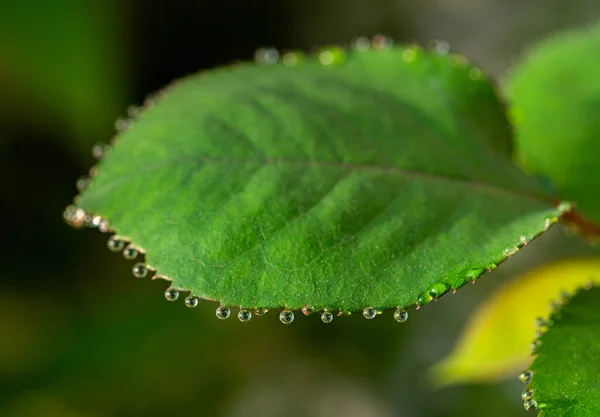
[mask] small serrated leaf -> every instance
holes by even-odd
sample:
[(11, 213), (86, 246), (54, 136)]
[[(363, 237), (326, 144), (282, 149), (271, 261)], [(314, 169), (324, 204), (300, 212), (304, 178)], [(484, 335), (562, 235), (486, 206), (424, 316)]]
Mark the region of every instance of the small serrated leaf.
[(577, 417), (600, 416), (600, 311), (598, 304), (600, 297), (600, 286), (587, 290), (582, 290), (551, 316), (548, 330), (542, 335), (536, 350), (536, 356), (530, 368), (532, 375), (528, 393), (531, 393), (530, 403), (543, 411), (538, 415), (546, 417), (564, 416)]
[(463, 60), (410, 47), (363, 51), (326, 50), (297, 64), (243, 64), (185, 78), (173, 85), (123, 133), (98, 168), (98, 174), (76, 204), (109, 220), (113, 229), (145, 250), (148, 265), (173, 281), (173, 288), (189, 290), (197, 297), (220, 301), (225, 306), (299, 309), (310, 304), (316, 311), (357, 312), (369, 307), (380, 310), (424, 304), (479, 277), (557, 221), (568, 206), (556, 207), (554, 196), (537, 181), (512, 165), (510, 127), (492, 85)]
[(536, 269), (513, 281), (501, 288), (488, 298), (472, 313), (459, 342), (453, 352), (432, 370), (433, 381), (439, 386), (467, 382), (488, 382), (510, 377), (530, 363), (531, 357), (531, 344), (539, 330), (535, 325), (536, 319), (546, 320), (551, 312), (551, 303), (561, 297), (565, 292), (570, 293), (590, 282), (600, 284), (600, 258), (583, 258), (559, 262)]

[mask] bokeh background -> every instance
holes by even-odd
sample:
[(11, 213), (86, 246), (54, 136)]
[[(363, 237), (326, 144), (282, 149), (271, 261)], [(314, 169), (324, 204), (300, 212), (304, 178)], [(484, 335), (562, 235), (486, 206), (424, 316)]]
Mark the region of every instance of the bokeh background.
[(89, 152), (93, 144), (111, 139), (116, 118), (123, 116), (128, 105), (141, 103), (146, 95), (186, 74), (252, 57), (257, 46), (311, 50), (314, 46), (345, 42), (358, 35), (390, 34), (397, 42), (445, 39), (453, 49), (478, 62), (487, 73), (499, 78), (531, 44), (552, 32), (582, 25), (600, 18), (600, 3), (596, 0), (286, 0), (253, 1), (215, 0), (24, 0), (0, 2), (0, 212), (3, 241), (0, 262), (0, 416), (14, 417), (205, 416), (427, 416), (524, 416), (518, 380), (482, 385), (471, 385), (434, 390), (428, 384), (427, 369), (450, 351), (461, 329), (476, 305), (499, 286), (538, 264), (589, 251), (583, 241), (557, 226), (485, 278), (410, 315), (408, 322), (400, 325), (387, 314), (369, 322), (361, 317), (337, 318), (328, 326), (315, 317), (297, 317), (291, 326), (282, 326), (273, 312), (243, 324), (234, 319), (222, 323), (214, 317), (215, 304), (204, 302), (192, 311), (181, 300), (169, 304), (162, 295), (168, 283), (134, 279), (131, 274), (132, 263), (106, 250), (106, 236), (92, 230), (74, 231), (64, 224), (60, 215), (76, 193), (74, 183), (94, 163)]

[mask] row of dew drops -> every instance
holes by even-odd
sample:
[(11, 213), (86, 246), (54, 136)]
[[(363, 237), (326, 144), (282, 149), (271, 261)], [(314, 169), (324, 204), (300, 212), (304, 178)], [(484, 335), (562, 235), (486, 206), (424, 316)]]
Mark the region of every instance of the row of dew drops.
[[(70, 223), (76, 226), (96, 227), (103, 232), (111, 232), (105, 219), (87, 214), (82, 209), (69, 206), (65, 211), (64, 217)], [(112, 252), (122, 252), (124, 258), (128, 260), (134, 260), (145, 252), (118, 236), (114, 235), (108, 239), (107, 246)], [(132, 274), (137, 278), (145, 278), (153, 275), (155, 271), (140, 261), (132, 267)], [(279, 313), (279, 320), (286, 325), (294, 321), (295, 316), (293, 311), (285, 309)], [(230, 307), (220, 306), (216, 310), (216, 317), (222, 320), (228, 319), (231, 315)], [(169, 301), (175, 301), (179, 299), (180, 293), (178, 289), (170, 287), (165, 292), (165, 298)], [(408, 320), (408, 312), (398, 307), (393, 314), (394, 319), (401, 323)], [(242, 322), (247, 322), (252, 318), (253, 314), (251, 310), (240, 308), (238, 319)], [(362, 313), (365, 318), (373, 319), (382, 312), (372, 307), (366, 307)], [(199, 298), (189, 294), (185, 299), (185, 305), (190, 308), (196, 308), (199, 303)], [(321, 314), (321, 320), (325, 323), (331, 323), (334, 318), (334, 313), (325, 309)], [(302, 313), (307, 316), (315, 313), (315, 308), (309, 304), (302, 308)], [(264, 316), (269, 310), (262, 308), (254, 309), (254, 316)], [(338, 316), (347, 315), (347, 313), (339, 313)], [(153, 279), (162, 278), (156, 275)]]
[[(430, 290), (418, 295), (416, 310), (448, 293), (452, 288), (455, 293), (457, 288), (470, 281), (474, 283), (486, 272), (495, 268), (497, 264), (491, 264), (484, 268), (475, 268), (467, 272), (450, 285), (446, 283), (435, 284)], [(71, 225), (75, 227), (87, 227), (96, 228), (104, 233), (111, 232), (109, 221), (99, 216), (95, 216), (71, 204), (64, 212), (64, 219)], [(125, 259), (134, 260), (144, 252), (117, 236), (112, 236), (107, 243), (109, 249), (114, 252), (122, 252)], [(138, 278), (144, 278), (155, 271), (140, 262), (135, 264), (132, 271), (134, 276)], [(105, 156), (111, 146), (103, 144), (97, 144), (92, 149), (92, 156), (99, 161)], [(530, 241), (531, 237), (521, 236), (519, 243), (513, 247), (505, 249), (504, 253), (505, 257), (511, 256)], [(279, 316), (281, 322), (285, 324), (293, 323), (294, 318), (294, 311), (284, 309)], [(373, 307), (365, 307), (362, 313), (365, 318), (372, 319), (383, 312)], [(82, 193), (91, 183), (90, 177), (82, 177), (76, 181), (76, 188)], [(408, 312), (401, 308), (396, 308), (393, 317), (398, 322), (405, 322), (408, 318)], [(229, 307), (220, 306), (216, 311), (216, 316), (220, 319), (228, 319), (232, 313)], [(179, 297), (179, 290), (170, 287), (165, 293), (165, 298), (170, 301), (176, 301)], [(243, 322), (249, 321), (252, 317), (252, 311), (240, 308), (238, 319)], [(321, 320), (325, 323), (332, 323), (334, 316), (333, 312), (324, 309), (321, 313)], [(185, 298), (186, 307), (195, 308), (199, 302), (197, 297), (191, 295)], [(545, 219), (544, 229), (547, 229), (559, 219), (555, 217), (549, 217)], [(307, 305), (302, 308), (303, 314), (308, 316), (315, 312), (314, 306)], [(558, 207), (561, 212), (570, 210), (571, 204), (565, 203)], [(268, 310), (259, 308), (254, 311), (255, 316), (263, 316)], [(341, 312), (337, 316), (347, 315), (349, 313)], [(95, 174), (92, 169), (91, 176)]]
[[(142, 251), (131, 245), (126, 246), (127, 242), (117, 236), (112, 236), (107, 243), (108, 248), (114, 252), (118, 252), (122, 251), (125, 258), (129, 260), (135, 259)], [(250, 321), (253, 315), (263, 316), (270, 310), (262, 308), (255, 309), (254, 313), (248, 309), (240, 308), (237, 317), (242, 322), (246, 322)], [(140, 262), (134, 265), (132, 269), (133, 275), (137, 278), (144, 278), (156, 272), (144, 264)], [(289, 324), (293, 322), (295, 317), (294, 312), (290, 310), (285, 309), (279, 313), (279, 320), (284, 324)], [(225, 320), (231, 317), (231, 309), (226, 306), (219, 306), (215, 313), (218, 319)], [(179, 290), (171, 287), (165, 291), (165, 298), (169, 301), (178, 301), (180, 294)], [(398, 308), (394, 313), (394, 319), (398, 322), (405, 322), (408, 318), (408, 311)], [(368, 307), (363, 310), (363, 316), (368, 319), (372, 319), (382, 312), (372, 307)], [(198, 307), (199, 302), (199, 298), (189, 294), (185, 299), (185, 305), (190, 308)], [(321, 311), (321, 320), (325, 323), (331, 323), (334, 318), (334, 313), (328, 310)], [(302, 313), (307, 316), (311, 315), (315, 312), (315, 308), (311, 305), (307, 305), (302, 308)], [(345, 315), (343, 312), (337, 315)]]
[[(538, 330), (537, 331), (534, 340), (531, 345), (532, 353), (535, 354), (540, 344), (540, 339), (543, 334), (551, 323), (551, 321), (543, 318), (537, 318), (535, 321), (535, 325)], [(523, 401), (523, 405), (526, 411), (530, 411), (537, 408), (537, 403), (534, 397), (534, 391), (528, 387), (521, 392), (521, 398)], [(533, 377), (534, 373), (530, 370), (524, 370), (518, 377), (519, 381), (526, 385), (529, 385)], [(569, 297), (569, 293), (563, 292), (560, 300), (551, 304), (552, 310), (559, 308), (562, 303)]]
[[(256, 49), (254, 56), (255, 63), (270, 65), (281, 63), (288, 67), (293, 67), (300, 64), (306, 60), (306, 56), (303, 52), (297, 51), (290, 51), (282, 53), (275, 48), (270, 47)], [(394, 46), (394, 42), (392, 38), (385, 35), (379, 34), (370, 38), (366, 37), (357, 37), (350, 44), (350, 50), (358, 52), (365, 52), (369, 50), (386, 50), (390, 49)], [(317, 52), (317, 57), (320, 63), (324, 66), (333, 66), (344, 62), (347, 56), (347, 49), (340, 46), (333, 46), (324, 48)], [(429, 43), (429, 49), (436, 54), (440, 56), (449, 56), (454, 63), (459, 66), (467, 66), (468, 60), (463, 56), (450, 53), (450, 47), (447, 42), (439, 40), (434, 40)], [(402, 53), (402, 59), (407, 63), (415, 62), (418, 58), (419, 54), (422, 49), (416, 45), (408, 45), (403, 48)], [(468, 72), (468, 76), (471, 80), (476, 81), (482, 79), (484, 75), (480, 69), (472, 67)]]
[[(535, 320), (536, 331), (535, 338), (531, 345), (532, 354), (536, 354), (541, 344), (541, 338), (543, 335), (553, 323), (553, 320), (540, 317)], [(525, 410), (529, 411), (537, 408), (538, 404), (534, 398), (534, 390), (528, 387), (522, 391), (521, 396)], [(558, 299), (551, 302), (550, 307), (551, 315), (559, 311), (564, 304), (573, 296), (569, 291), (562, 291)], [(530, 370), (526, 370), (520, 373), (518, 378), (523, 384), (528, 385), (531, 383), (534, 373)], [(584, 285), (584, 289), (591, 289), (594, 285), (594, 281), (590, 281)]]

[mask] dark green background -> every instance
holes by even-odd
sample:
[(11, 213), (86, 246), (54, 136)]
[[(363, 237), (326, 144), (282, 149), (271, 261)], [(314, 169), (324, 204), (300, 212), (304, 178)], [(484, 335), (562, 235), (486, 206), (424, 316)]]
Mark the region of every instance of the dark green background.
[(272, 313), (243, 325), (236, 320), (221, 322), (214, 317), (214, 304), (203, 301), (196, 310), (187, 309), (181, 300), (173, 305), (162, 298), (167, 283), (135, 280), (130, 273), (131, 263), (105, 249), (106, 236), (95, 231), (70, 229), (61, 221), (62, 210), (75, 194), (74, 182), (93, 162), (88, 150), (95, 142), (108, 140), (114, 133), (114, 120), (131, 104), (140, 104), (145, 96), (178, 76), (251, 57), (256, 47), (302, 48), (347, 41), (358, 35), (391, 34), (397, 41), (446, 39), (453, 49), (480, 63), (487, 72), (500, 76), (529, 44), (558, 29), (579, 26), (600, 17), (598, 1), (439, 0), (421, 1), (378, 0), (242, 1), (128, 1), (28, 0), (0, 6), (0, 176), (2, 232), (0, 299), (0, 416), (245, 416), (512, 416), (525, 415), (520, 398), (521, 385), (515, 380), (494, 385), (457, 387), (434, 392), (427, 387), (426, 369), (448, 352), (472, 309), (502, 281), (544, 261), (587, 252), (582, 242), (558, 226), (484, 279), (418, 311), (411, 310), (409, 321), (401, 326), (388, 313), (369, 322), (361, 317), (337, 318), (328, 326), (315, 317), (298, 317), (291, 326), (283, 326)]

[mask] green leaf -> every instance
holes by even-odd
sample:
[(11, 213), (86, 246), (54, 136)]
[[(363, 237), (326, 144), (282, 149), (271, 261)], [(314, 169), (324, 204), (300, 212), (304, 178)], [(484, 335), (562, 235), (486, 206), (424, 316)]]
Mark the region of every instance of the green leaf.
[[(98, 168), (98, 174), (77, 202), (82, 209), (108, 219), (115, 231), (146, 251), (146, 261), (160, 276), (172, 279), (174, 288), (191, 290), (194, 295), (233, 306), (297, 309), (310, 304), (317, 310), (359, 311), (368, 306), (381, 310), (424, 304), (481, 276), (553, 223), (568, 206), (554, 207), (552, 194), (511, 164), (510, 129), (493, 87), (474, 69), (456, 57), (440, 56), (412, 47), (357, 52), (329, 49), (295, 66), (243, 64), (185, 78), (174, 84), (123, 134)], [(72, 210), (67, 216), (79, 224), (84, 218)]]
[(533, 374), (529, 389), (524, 392), (524, 400), (532, 395), (532, 399), (542, 411), (539, 416), (550, 417), (559, 416), (580, 417), (588, 417), (600, 415), (600, 335), (600, 310), (597, 305), (600, 298), (600, 287), (595, 287), (586, 291), (581, 291), (550, 317), (549, 328), (540, 338), (536, 357), (530, 369)]
[(600, 285), (600, 257), (567, 260), (537, 268), (503, 286), (483, 302), (470, 316), (462, 335), (453, 352), (439, 364), (432, 369), (433, 382), (440, 386), (468, 382), (488, 382), (508, 378), (531, 362), (531, 341), (535, 339), (536, 329), (535, 323), (537, 318), (550, 316), (552, 302), (560, 297), (563, 292), (572, 292), (591, 281)]
[(596, 222), (600, 222), (600, 173), (600, 87), (600, 25), (590, 28), (559, 35), (545, 41), (533, 49), (526, 59), (514, 69), (507, 83), (507, 92), (511, 101), (513, 117), (516, 125), (516, 142), (519, 157), (527, 169), (552, 179), (561, 197), (576, 202), (583, 215)]

